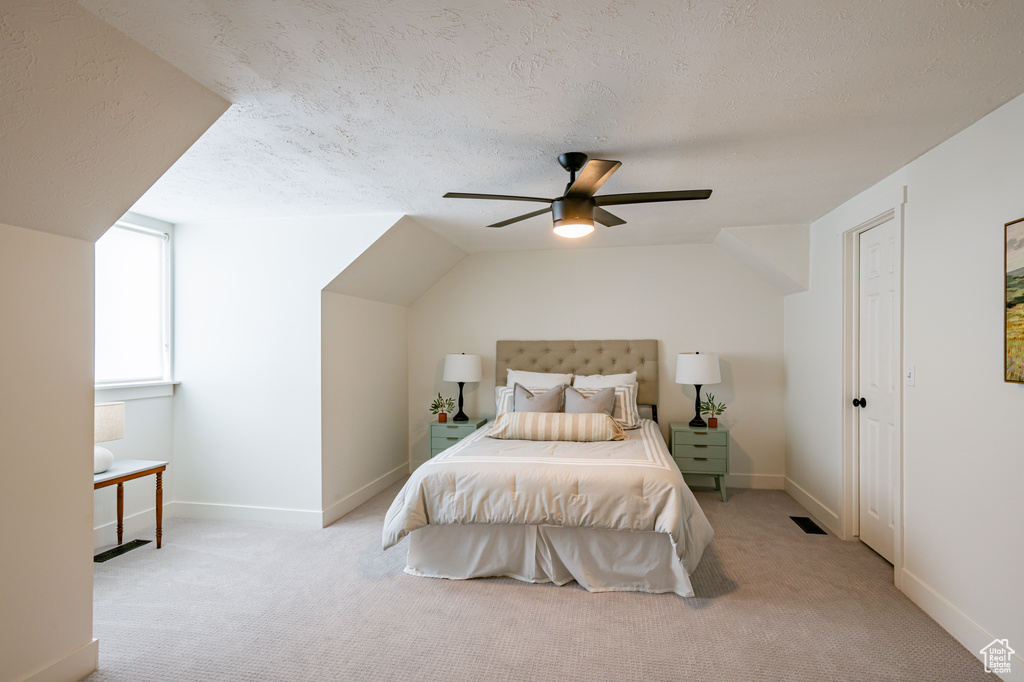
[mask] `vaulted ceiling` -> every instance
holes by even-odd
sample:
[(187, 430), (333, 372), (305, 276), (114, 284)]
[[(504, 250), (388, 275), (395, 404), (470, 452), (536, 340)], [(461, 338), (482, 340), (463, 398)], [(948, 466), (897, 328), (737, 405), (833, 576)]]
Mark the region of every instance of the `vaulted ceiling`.
[[(80, 4), (226, 98), (234, 105), (135, 206), (136, 211), (174, 222), (376, 212), (405, 212), (467, 251), (709, 242), (722, 227), (800, 224), (814, 220), (1024, 91), (1024, 3), (1005, 0), (850, 0), (844, 3), (815, 0), (403, 0), (180, 0), (80, 0)], [(555, 159), (566, 150), (624, 162), (602, 193), (710, 188), (715, 192), (709, 201), (616, 207), (628, 224), (572, 242), (551, 235), (550, 217), (537, 217), (497, 231), (485, 224), (532, 210), (532, 204), (441, 199), (446, 191), (559, 196), (568, 178)]]

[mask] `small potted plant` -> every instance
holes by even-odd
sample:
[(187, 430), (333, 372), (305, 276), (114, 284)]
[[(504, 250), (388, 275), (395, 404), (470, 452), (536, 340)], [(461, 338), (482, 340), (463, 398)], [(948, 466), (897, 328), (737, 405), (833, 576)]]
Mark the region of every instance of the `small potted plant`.
[(716, 402), (713, 394), (708, 393), (705, 400), (700, 403), (700, 413), (709, 415), (708, 422), (708, 428), (718, 428), (718, 416), (722, 414), (728, 407), (722, 402)]
[(433, 400), (430, 406), (430, 410), (432, 414), (438, 414), (438, 423), (447, 423), (447, 413), (455, 410), (455, 400), (451, 398), (443, 398), (439, 392), (437, 398)]

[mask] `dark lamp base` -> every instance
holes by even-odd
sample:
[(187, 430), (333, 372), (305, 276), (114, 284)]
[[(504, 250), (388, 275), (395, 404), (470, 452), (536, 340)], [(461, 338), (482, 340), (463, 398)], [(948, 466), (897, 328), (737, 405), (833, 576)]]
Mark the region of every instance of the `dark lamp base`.
[(453, 417), (453, 421), (458, 422), (465, 422), (470, 420), (463, 410), (463, 390), (464, 382), (458, 382), (459, 388), (458, 408), (458, 413)]
[(689, 422), (689, 426), (695, 428), (707, 428), (707, 423), (702, 419), (700, 407), (701, 399), (700, 401), (701, 384), (695, 384), (696, 393), (695, 406), (695, 417)]

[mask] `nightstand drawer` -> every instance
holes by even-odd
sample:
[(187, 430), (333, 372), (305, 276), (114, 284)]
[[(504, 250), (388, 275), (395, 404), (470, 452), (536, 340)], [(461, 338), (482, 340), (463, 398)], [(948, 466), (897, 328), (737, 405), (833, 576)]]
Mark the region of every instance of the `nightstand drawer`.
[(683, 444), (676, 443), (672, 453), (674, 457), (682, 458), (728, 459), (728, 450), (726, 446)]
[(708, 459), (689, 457), (675, 457), (675, 462), (682, 472), (687, 473), (696, 473), (723, 474), (727, 473), (728, 464), (727, 459)]
[(435, 450), (438, 449), (444, 449), (450, 447), (459, 441), (462, 437), (454, 436), (440, 437), (435, 436), (431, 438), (431, 448)]
[(723, 446), (727, 445), (728, 433), (711, 430), (689, 430), (674, 432), (673, 437), (675, 445), (684, 444), (693, 444), (714, 445)]
[(430, 430), (432, 439), (453, 437), (459, 439), (473, 433), (478, 427), (476, 423), (459, 425), (446, 423), (442, 424), (435, 423), (430, 425)]
[(444, 451), (445, 448), (438, 448), (432, 447), (430, 453), (430, 457), (432, 458), (437, 455)]

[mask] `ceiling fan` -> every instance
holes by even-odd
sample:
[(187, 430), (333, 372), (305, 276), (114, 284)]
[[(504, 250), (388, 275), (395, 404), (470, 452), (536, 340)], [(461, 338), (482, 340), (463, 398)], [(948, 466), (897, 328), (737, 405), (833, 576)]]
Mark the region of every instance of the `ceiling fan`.
[(547, 203), (549, 207), (495, 223), (486, 227), (499, 228), (549, 212), (553, 214), (554, 232), (564, 237), (575, 238), (585, 236), (593, 231), (595, 221), (609, 227), (625, 224), (625, 221), (601, 207), (616, 205), (672, 201), (703, 200), (710, 197), (712, 190), (690, 190), (634, 193), (594, 196), (601, 187), (621, 165), (619, 161), (592, 159), (580, 152), (570, 152), (559, 155), (558, 160), (561, 166), (570, 173), (570, 179), (562, 196), (552, 199), (536, 197), (450, 192), (445, 194), (443, 198), (482, 199), (524, 201)]

